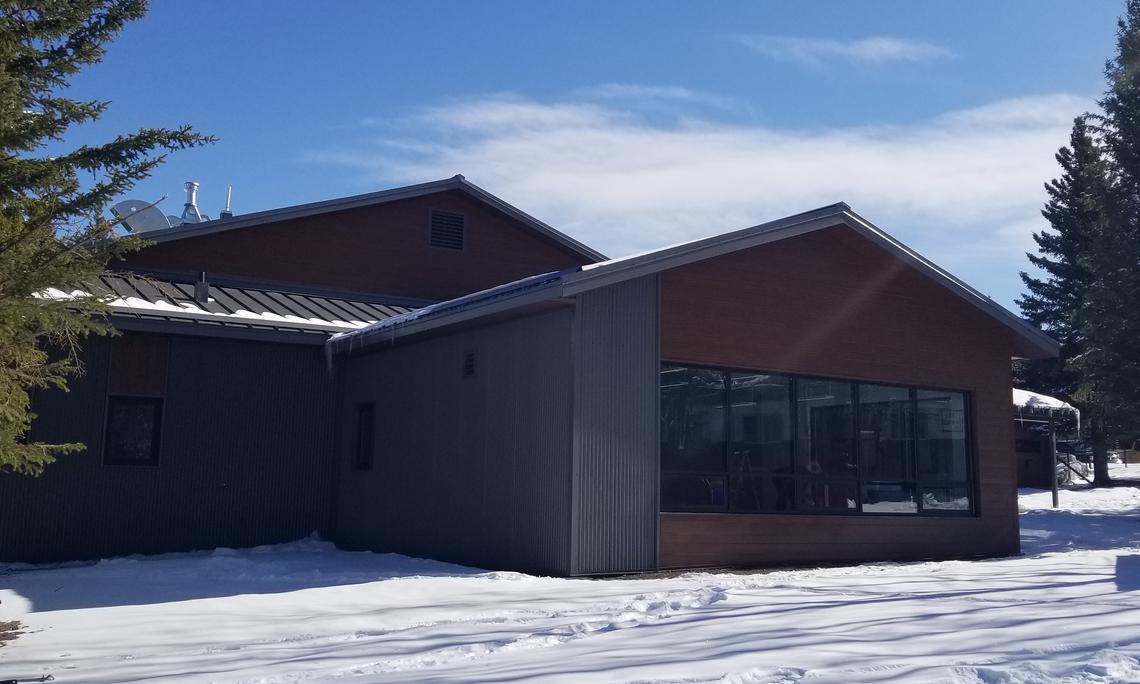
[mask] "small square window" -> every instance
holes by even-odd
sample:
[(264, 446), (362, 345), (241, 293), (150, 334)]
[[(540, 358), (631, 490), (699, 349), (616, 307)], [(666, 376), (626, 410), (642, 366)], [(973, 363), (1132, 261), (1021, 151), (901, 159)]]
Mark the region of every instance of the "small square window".
[(353, 465), (355, 470), (364, 471), (371, 470), (373, 461), (374, 425), (374, 405), (370, 403), (364, 403), (357, 406), (356, 444)]
[(159, 458), (163, 400), (159, 398), (112, 396), (108, 400), (107, 420), (103, 460), (105, 465), (154, 466), (158, 464)]

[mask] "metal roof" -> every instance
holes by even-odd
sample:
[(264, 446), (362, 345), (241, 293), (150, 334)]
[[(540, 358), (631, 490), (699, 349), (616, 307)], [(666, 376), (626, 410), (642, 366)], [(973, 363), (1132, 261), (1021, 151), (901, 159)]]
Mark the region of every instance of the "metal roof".
[(854, 212), (845, 202), (836, 204), (732, 232), (656, 250), (544, 275), (543, 288), (535, 292), (534, 277), (381, 321), (358, 330), (334, 336), (328, 343), (329, 351), (333, 353), (368, 344), (373, 337), (386, 340), (455, 323), (546, 299), (558, 299), (702, 260), (840, 225), (847, 226), (881, 246), (974, 307), (1009, 328), (1024, 345), (1022, 351), (1028, 359), (1057, 356), (1058, 343), (1033, 326), (908, 247)]
[(468, 181), (461, 174), (451, 178), (347, 197), (298, 205), (175, 227), (146, 232), (144, 236), (149, 242), (160, 243), (310, 216), (380, 204), (448, 191), (461, 191), (523, 223), (532, 229), (592, 261), (606, 260), (604, 255), (517, 208)]
[(129, 273), (106, 273), (85, 283), (85, 292), (107, 300), (117, 324), (134, 321), (195, 326), (201, 334), (226, 329), (239, 329), (251, 332), (303, 333), (313, 336), (313, 343), (320, 343), (332, 333), (357, 329), (414, 310), (405, 302), (396, 303), (358, 297), (348, 298), (325, 292), (275, 289), (225, 281), (209, 282), (206, 303), (195, 301), (195, 282), (191, 279)]

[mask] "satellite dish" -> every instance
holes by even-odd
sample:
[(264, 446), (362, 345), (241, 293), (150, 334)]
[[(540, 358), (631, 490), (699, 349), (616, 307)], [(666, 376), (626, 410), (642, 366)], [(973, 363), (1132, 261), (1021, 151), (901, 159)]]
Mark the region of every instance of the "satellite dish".
[(121, 220), (128, 232), (137, 233), (169, 228), (172, 224), (154, 204), (139, 200), (125, 200), (111, 207), (112, 214)]

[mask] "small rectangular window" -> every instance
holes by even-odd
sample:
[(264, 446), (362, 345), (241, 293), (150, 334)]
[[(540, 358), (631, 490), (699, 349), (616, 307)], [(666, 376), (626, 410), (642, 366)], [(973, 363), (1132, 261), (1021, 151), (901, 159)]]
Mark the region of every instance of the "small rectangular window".
[(432, 210), (430, 214), (430, 244), (434, 247), (457, 250), (462, 250), (464, 246), (464, 236), (465, 218), (463, 214), (438, 210)]
[(463, 366), (463, 377), (473, 377), (476, 373), (476, 353), (473, 351), (467, 351), (464, 353)]
[(371, 470), (373, 462), (374, 422), (374, 406), (371, 402), (357, 405), (356, 443), (354, 457), (354, 469), (363, 471)]
[(163, 399), (159, 398), (112, 396), (108, 400), (107, 418), (103, 460), (105, 465), (156, 466), (159, 460)]

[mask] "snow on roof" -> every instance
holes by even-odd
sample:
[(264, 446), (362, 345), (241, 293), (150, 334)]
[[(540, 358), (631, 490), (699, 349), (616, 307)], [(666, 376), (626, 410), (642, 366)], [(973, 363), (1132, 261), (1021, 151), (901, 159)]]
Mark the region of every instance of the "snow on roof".
[(548, 272), (466, 295), (458, 298), (432, 304), (362, 326), (354, 330), (338, 333), (332, 336), (327, 343), (329, 353), (341, 350), (351, 349), (356, 342), (362, 343), (365, 337), (377, 335), (382, 332), (413, 323), (424, 318), (459, 312), (491, 302), (506, 299), (547, 286), (558, 284), (566, 274), (578, 272), (581, 267), (572, 267), (560, 271)]
[(1061, 409), (1076, 411), (1075, 407), (1059, 399), (1042, 394), (1015, 388), (1012, 391), (1013, 404), (1018, 407), (1025, 408), (1038, 408)]
[(200, 302), (194, 298), (194, 283), (149, 276), (122, 275), (106, 273), (85, 283), (84, 288), (66, 292), (52, 287), (37, 295), (42, 298), (64, 300), (92, 297), (100, 299), (110, 307), (112, 315), (163, 319), (172, 322), (193, 322), (245, 327), (251, 326), (329, 334), (362, 328), (388, 317), (401, 315), (413, 308), (406, 303), (389, 303), (343, 298), (330, 293), (314, 294), (216, 282), (208, 284), (206, 301)]

